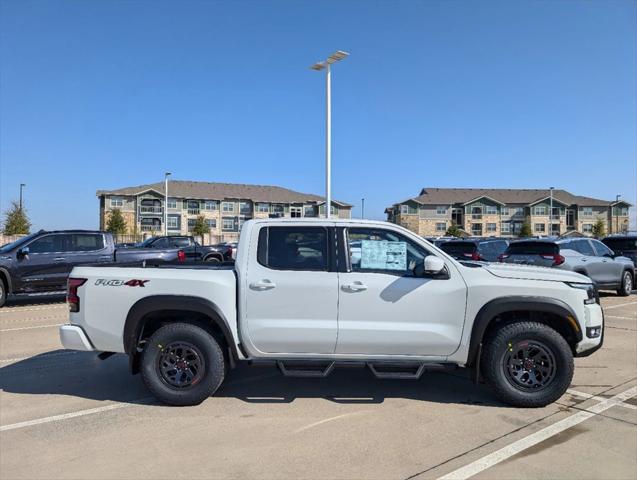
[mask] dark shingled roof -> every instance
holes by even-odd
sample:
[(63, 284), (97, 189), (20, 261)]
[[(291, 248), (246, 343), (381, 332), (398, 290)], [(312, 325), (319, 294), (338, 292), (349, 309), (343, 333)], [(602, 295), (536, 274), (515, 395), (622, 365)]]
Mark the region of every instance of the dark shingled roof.
[[(484, 196), (505, 204), (532, 204), (549, 197), (550, 189), (504, 189), (452, 188), (423, 188), (419, 196), (408, 199), (423, 204), (463, 204)], [(553, 193), (553, 199), (567, 205), (596, 206), (609, 206), (617, 202), (574, 195), (567, 191), (555, 189)]]
[[(302, 193), (276, 186), (238, 184), (192, 181), (170, 180), (168, 188), (169, 196), (188, 199), (208, 199), (212, 200), (235, 199), (244, 199), (258, 202), (279, 203), (300, 203), (309, 202), (324, 203), (324, 197), (311, 194)], [(97, 190), (97, 196), (108, 195), (136, 195), (149, 190), (153, 190), (164, 195), (164, 181), (155, 183), (123, 188), (113, 190)], [(346, 207), (351, 207), (350, 204), (332, 199), (333, 202)]]

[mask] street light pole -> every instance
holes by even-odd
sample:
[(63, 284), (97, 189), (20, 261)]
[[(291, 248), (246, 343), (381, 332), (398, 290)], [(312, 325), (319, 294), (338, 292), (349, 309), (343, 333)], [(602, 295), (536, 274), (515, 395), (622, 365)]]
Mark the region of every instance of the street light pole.
[[(619, 233), (619, 228), (618, 211), (618, 207), (617, 205), (614, 206), (616, 214), (615, 215), (616, 219), (616, 223), (615, 228), (616, 226), (616, 232), (611, 231), (610, 233)], [(619, 199), (621, 196), (622, 195), (618, 194), (616, 196), (616, 204), (619, 202)]]
[(23, 207), (23, 188), (27, 185), (23, 183), (21, 183), (20, 186), (19, 205), (20, 211), (22, 211)]
[(549, 236), (552, 236), (553, 232), (553, 193), (554, 187), (550, 187), (550, 208), (549, 217), (550, 227)]
[(168, 227), (167, 222), (168, 212), (167, 214), (168, 206), (168, 179), (171, 174), (171, 172), (165, 172), (165, 193), (164, 214), (164, 235), (168, 236)]
[(325, 206), (326, 212), (326, 218), (329, 219), (331, 215), (331, 65), (336, 62), (345, 58), (350, 54), (340, 50), (335, 52), (324, 61), (318, 62), (309, 67), (317, 71), (326, 70), (326, 202)]
[(362, 198), (361, 201), (362, 201), (361, 214), (361, 219), (364, 219), (364, 206), (365, 198)]

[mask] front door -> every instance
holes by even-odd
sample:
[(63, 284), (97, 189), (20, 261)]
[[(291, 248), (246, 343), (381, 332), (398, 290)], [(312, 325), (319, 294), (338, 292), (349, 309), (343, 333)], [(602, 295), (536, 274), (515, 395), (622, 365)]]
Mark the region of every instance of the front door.
[(38, 238), (24, 247), (28, 249), (28, 254), (18, 258), (18, 270), (20, 275), (21, 285), (20, 290), (27, 292), (50, 291), (60, 291), (66, 289), (66, 281), (70, 267), (68, 256), (72, 253), (72, 234), (49, 234)]
[(320, 226), (262, 226), (258, 234), (257, 259), (250, 260), (247, 275), (247, 284), (241, 284), (245, 292), (245, 316), (248, 339), (254, 349), (262, 353), (291, 354), (334, 354), (337, 332), (338, 277), (333, 266), (333, 229)]
[(445, 356), (451, 354), (458, 348), (464, 324), (466, 300), (466, 285), (453, 264), (448, 261), (443, 274), (432, 276), (423, 275), (420, 268), (426, 255), (432, 254), (425, 245), (394, 230), (387, 228), (350, 228), (347, 232), (347, 239), (349, 260), (346, 272), (339, 273), (339, 330), (336, 354)]

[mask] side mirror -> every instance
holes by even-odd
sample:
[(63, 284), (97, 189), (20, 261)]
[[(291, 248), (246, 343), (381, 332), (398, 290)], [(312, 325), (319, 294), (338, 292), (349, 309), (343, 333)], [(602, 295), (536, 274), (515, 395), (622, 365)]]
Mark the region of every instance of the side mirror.
[(23, 257), (28, 256), (30, 251), (29, 248), (30, 247), (24, 247), (20, 249), (17, 251), (18, 256)]
[(443, 260), (435, 255), (429, 255), (424, 258), (424, 274), (434, 275), (439, 273), (445, 268), (445, 264)]

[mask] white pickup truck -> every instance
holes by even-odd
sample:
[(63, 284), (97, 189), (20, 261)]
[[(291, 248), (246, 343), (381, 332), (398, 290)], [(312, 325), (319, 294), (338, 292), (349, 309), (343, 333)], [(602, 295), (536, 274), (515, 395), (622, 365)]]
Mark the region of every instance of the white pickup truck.
[(450, 366), (471, 367), (477, 379), (480, 373), (501, 400), (517, 406), (540, 407), (557, 400), (569, 386), (574, 370), (573, 356), (587, 356), (602, 347), (603, 315), (596, 289), (587, 277), (571, 272), (539, 267), (456, 261), (420, 237), (397, 225), (374, 221), (306, 219), (251, 220), (244, 224), (234, 266), (187, 265), (134, 268), (111, 266), (77, 267), (72, 271), (68, 289), (70, 323), (59, 328), (64, 348), (108, 353), (119, 352), (129, 355), (132, 373), (140, 372), (147, 387), (160, 401), (177, 406), (198, 404), (218, 390), (228, 369), (243, 361), (275, 361), (284, 374), (298, 376), (324, 376), (340, 365), (366, 365), (379, 378), (419, 378), (427, 368)]

